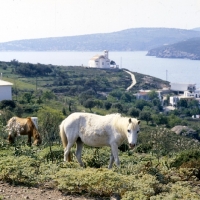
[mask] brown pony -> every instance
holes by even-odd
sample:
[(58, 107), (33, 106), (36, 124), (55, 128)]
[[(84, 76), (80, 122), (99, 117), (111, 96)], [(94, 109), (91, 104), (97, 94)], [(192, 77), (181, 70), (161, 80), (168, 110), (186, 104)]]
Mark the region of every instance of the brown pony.
[(16, 136), (23, 135), (28, 135), (28, 144), (31, 145), (31, 137), (35, 138), (34, 139), (34, 141), (33, 145), (37, 145), (41, 144), (42, 140), (40, 135), (36, 127), (31, 118), (32, 117), (22, 118), (17, 117), (13, 117), (8, 121), (7, 126), (7, 130), (9, 133), (8, 139), (10, 143), (14, 143), (14, 140)]

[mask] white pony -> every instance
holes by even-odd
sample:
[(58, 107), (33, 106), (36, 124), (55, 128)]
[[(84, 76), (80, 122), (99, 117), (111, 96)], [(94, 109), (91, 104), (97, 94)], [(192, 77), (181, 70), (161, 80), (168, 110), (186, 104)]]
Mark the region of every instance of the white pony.
[(60, 136), (63, 144), (64, 150), (64, 161), (70, 161), (70, 150), (76, 141), (77, 146), (76, 155), (77, 159), (81, 166), (84, 166), (81, 159), (81, 155), (83, 143), (89, 146), (95, 147), (110, 146), (111, 150), (110, 162), (108, 168), (112, 168), (114, 160), (118, 167), (120, 163), (118, 156), (118, 147), (126, 140), (128, 140), (130, 148), (134, 148), (136, 144), (139, 130), (139, 123), (141, 122), (134, 118), (123, 117), (119, 114), (112, 114), (104, 116), (88, 113), (74, 113), (65, 118), (60, 125)]

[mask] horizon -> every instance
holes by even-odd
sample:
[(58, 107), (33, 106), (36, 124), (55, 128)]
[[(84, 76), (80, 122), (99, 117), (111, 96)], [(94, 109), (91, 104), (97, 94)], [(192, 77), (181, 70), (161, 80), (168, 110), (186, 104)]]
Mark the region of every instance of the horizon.
[(200, 0), (133, 0), (100, 0), (81, 0), (45, 0), (41, 1), (31, 0), (1, 0), (1, 5), (0, 20), (1, 24), (0, 43), (19, 40), (34, 39), (39, 39), (57, 37), (62, 37), (86, 35), (93, 34), (118, 32), (120, 31), (135, 28), (172, 28), (189, 30), (200, 27)]

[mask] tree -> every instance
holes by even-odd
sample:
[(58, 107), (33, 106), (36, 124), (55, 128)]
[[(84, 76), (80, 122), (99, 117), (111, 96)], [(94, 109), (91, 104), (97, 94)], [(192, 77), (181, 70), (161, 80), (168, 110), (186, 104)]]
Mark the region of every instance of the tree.
[(153, 116), (152, 114), (152, 118), (153, 122), (157, 125), (166, 124), (168, 123), (168, 121), (167, 117), (162, 114), (154, 114)]
[(168, 118), (168, 122), (167, 126), (171, 128), (177, 125), (181, 124), (181, 119), (178, 117), (174, 115), (171, 115), (166, 118)]
[(123, 94), (124, 93), (120, 90), (116, 90), (118, 89), (114, 90), (112, 92), (111, 91), (109, 95), (110, 95), (118, 99), (119, 100)]
[(32, 93), (24, 93), (23, 97), (22, 97), (25, 102), (30, 103), (32, 99), (33, 95), (32, 97)]
[(153, 90), (149, 92), (148, 95), (148, 96), (150, 100), (157, 99), (158, 99), (158, 93), (154, 90)]
[(141, 110), (143, 110), (143, 109), (145, 106), (152, 107), (152, 103), (149, 102), (145, 100), (141, 99), (142, 100), (137, 100), (135, 104), (135, 107)]
[(199, 102), (196, 100), (192, 100), (188, 102), (188, 107), (191, 108), (199, 108)]
[(14, 111), (16, 115), (16, 116), (21, 117), (22, 117), (22, 115), (24, 111), (23, 107), (19, 104), (17, 104), (17, 105), (14, 110)]
[(114, 108), (118, 108), (117, 109), (120, 114), (123, 110), (123, 105), (122, 107), (121, 103), (114, 103), (116, 104), (112, 104), (113, 109)]
[(131, 102), (132, 98), (131, 94), (126, 92), (127, 93), (125, 93), (121, 96), (120, 100), (127, 103), (127, 102)]
[(84, 103), (84, 107), (87, 108), (91, 109), (90, 110), (91, 113), (93, 111), (91, 110), (94, 106), (95, 108), (95, 101), (91, 99), (90, 99), (86, 100), (86, 102)]
[(161, 101), (158, 99), (154, 98), (152, 101), (153, 105), (157, 107), (159, 111), (160, 109), (160, 112), (163, 108), (161, 104)]
[(112, 104), (111, 102), (106, 101), (104, 104), (104, 108), (107, 110), (109, 110), (111, 108)]
[(188, 103), (186, 99), (180, 99), (180, 101), (178, 101), (177, 105), (178, 107), (182, 107), (187, 108), (188, 107)]
[(128, 113), (131, 117), (139, 117), (140, 111), (140, 110), (134, 107), (130, 107), (132, 108), (129, 108)]
[(2, 100), (0, 103), (0, 109), (3, 109), (8, 107), (14, 109), (16, 107), (16, 103), (14, 101), (10, 100)]
[(65, 117), (66, 115), (66, 110), (63, 106), (62, 111), (62, 113)]
[(151, 121), (152, 120), (151, 113), (150, 111), (141, 111), (140, 114), (139, 118), (142, 120), (145, 120), (148, 125), (149, 121)]
[(111, 60), (110, 63), (110, 65), (116, 65), (115, 61)]
[(79, 101), (83, 106), (84, 102), (88, 99), (91, 99), (95, 97), (96, 94), (94, 90), (92, 89), (90, 89), (85, 91), (81, 93), (80, 93), (79, 97)]
[(39, 96), (38, 100), (36, 102), (39, 104), (43, 103), (43, 102), (40, 96)]
[(95, 92), (96, 93), (98, 86), (99, 86), (97, 81), (94, 79), (89, 79), (85, 82), (84, 86), (89, 87), (87, 88), (92, 88)]
[(42, 96), (42, 97), (44, 100), (48, 99), (49, 100), (54, 98), (55, 96), (55, 94), (51, 91), (45, 91)]
[(53, 109), (49, 107), (43, 107), (43, 108), (39, 110), (37, 114), (38, 116), (38, 121), (40, 129), (40, 133), (42, 134), (43, 140), (45, 143), (48, 142), (55, 142), (56, 140), (59, 141), (60, 139), (58, 132), (59, 132), (59, 126), (61, 122), (65, 117), (62, 113), (62, 112), (55, 109)]
[(95, 100), (95, 106), (98, 108), (103, 108), (103, 102), (100, 100)]
[(18, 60), (14, 59), (10, 61), (12, 65), (14, 65), (16, 68), (19, 64)]

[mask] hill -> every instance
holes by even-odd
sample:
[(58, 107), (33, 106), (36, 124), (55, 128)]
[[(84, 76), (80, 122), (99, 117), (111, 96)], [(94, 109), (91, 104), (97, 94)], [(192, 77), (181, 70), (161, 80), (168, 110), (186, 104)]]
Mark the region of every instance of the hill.
[(162, 58), (183, 58), (195, 60), (200, 60), (200, 37), (198, 38), (194, 38), (184, 41), (180, 42), (170, 45), (168, 45), (153, 49), (149, 50), (147, 54), (149, 56), (154, 56)]
[(97, 34), (81, 35), (75, 36), (57, 37), (36, 39), (22, 40), (0, 43), (0, 51), (101, 51), (107, 49), (110, 51), (145, 51), (161, 46), (165, 44), (172, 44), (181, 41), (196, 37), (200, 37), (200, 32), (193, 30), (178, 29), (168, 28), (132, 28), (134, 29), (129, 29), (111, 33)]
[[(52, 91), (58, 95), (76, 96), (88, 90), (93, 90), (99, 98), (103, 97), (101, 93), (108, 93), (114, 90), (119, 89), (125, 91), (131, 85), (132, 81), (131, 76), (122, 69), (109, 69), (91, 68), (67, 66), (63, 67), (51, 65), (36, 64), (26, 63), (21, 63), (15, 60), (9, 62), (0, 62), (0, 69), (3, 74), (3, 78), (15, 84), (21, 92), (35, 90), (36, 86), (38, 91), (40, 89), (44, 90), (46, 89)], [(131, 90), (136, 92), (140, 89), (159, 89), (163, 87), (168, 87), (169, 82), (153, 77), (149, 77), (148, 81), (145, 79), (146, 75), (134, 72), (137, 83)], [(32, 85), (29, 88), (29, 84)]]

